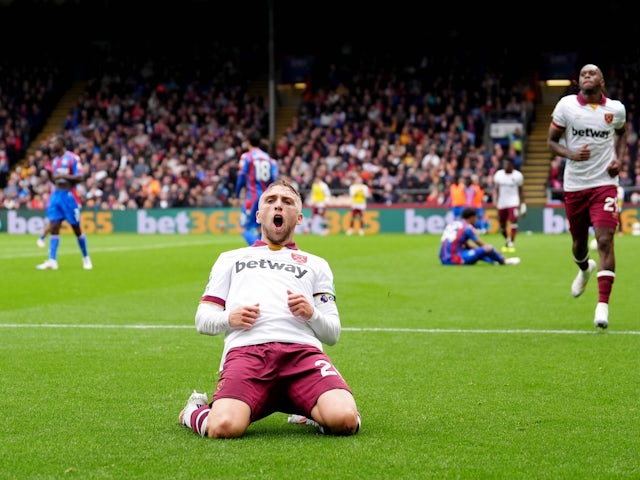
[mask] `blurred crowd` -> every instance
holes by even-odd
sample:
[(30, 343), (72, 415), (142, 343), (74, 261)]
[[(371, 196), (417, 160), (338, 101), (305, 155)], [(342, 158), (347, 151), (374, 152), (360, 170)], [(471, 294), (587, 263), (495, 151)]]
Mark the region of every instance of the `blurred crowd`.
[[(269, 114), (264, 98), (250, 89), (252, 75), (243, 75), (244, 60), (236, 49), (216, 46), (198, 66), (114, 56), (107, 61), (72, 106), (60, 128), (67, 140), (67, 146), (81, 157), (86, 181), (78, 187), (84, 209), (118, 209), (231, 206), (239, 157), (248, 148), (247, 135), (257, 129), (265, 139), (265, 148), (280, 162), (280, 173), (293, 179), (304, 194), (317, 174), (323, 178), (335, 196), (346, 193), (355, 175), (361, 176), (373, 192), (372, 202), (383, 204), (413, 203), (428, 206), (447, 206), (450, 183), (457, 179), (477, 178), (486, 193), (485, 203), (492, 203), (492, 177), (507, 155), (519, 168), (524, 160), (523, 139), (535, 118), (536, 85), (534, 81), (499, 71), (499, 66), (448, 57), (418, 58), (414, 65), (377, 64), (363, 61), (353, 64), (329, 63), (309, 76), (297, 114), (272, 146), (267, 143)], [(53, 68), (5, 71), (0, 81), (0, 205), (5, 208), (45, 209), (51, 189), (45, 170), (50, 159), (47, 138), (26, 155), (27, 148), (59, 98), (62, 75)], [(610, 96), (624, 100), (629, 114), (629, 150), (620, 182), (625, 186), (640, 186), (640, 166), (637, 162), (638, 137), (635, 66), (625, 65), (618, 71), (605, 72)], [(502, 141), (488, 141), (487, 126), (494, 112), (505, 112), (521, 120), (526, 129)], [(550, 159), (549, 188), (561, 188), (562, 159)]]

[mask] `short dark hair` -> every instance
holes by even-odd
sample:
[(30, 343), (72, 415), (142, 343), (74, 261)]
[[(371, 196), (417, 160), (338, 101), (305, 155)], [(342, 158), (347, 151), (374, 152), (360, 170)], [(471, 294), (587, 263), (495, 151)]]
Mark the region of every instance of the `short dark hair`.
[(50, 148), (56, 148), (54, 144), (58, 144), (63, 148), (67, 149), (66, 139), (63, 134), (55, 134), (51, 139), (49, 145)]
[(255, 130), (248, 135), (248, 140), (250, 144), (251, 145), (255, 147), (259, 147), (262, 139), (262, 137), (259, 131)]
[(475, 208), (471, 207), (467, 207), (463, 209), (461, 216), (464, 219), (468, 219), (472, 217), (477, 215), (477, 211)]

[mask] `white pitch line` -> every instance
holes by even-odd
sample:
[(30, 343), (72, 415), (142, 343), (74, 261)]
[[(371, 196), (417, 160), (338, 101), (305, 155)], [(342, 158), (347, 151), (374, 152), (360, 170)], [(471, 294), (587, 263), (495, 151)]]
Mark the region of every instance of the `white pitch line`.
[[(488, 334), (492, 333), (515, 334), (595, 334), (605, 333), (604, 331), (596, 330), (556, 330), (542, 329), (538, 330), (534, 329), (448, 329), (414, 329), (408, 328), (404, 329), (390, 328), (342, 328), (343, 331), (363, 331), (400, 332), (423, 333), (467, 333)], [(615, 331), (607, 330), (606, 334), (640, 335), (640, 331)]]
[[(135, 251), (170, 248), (177, 248), (193, 246), (215, 245), (217, 242), (213, 241), (211, 237), (206, 237), (206, 239), (186, 242), (171, 242), (153, 243), (137, 245), (133, 244), (117, 246), (102, 246), (96, 247), (90, 246), (90, 254), (105, 252), (115, 252), (137, 250)], [(35, 248), (28, 251), (22, 251), (11, 252), (5, 251), (0, 254), (0, 259), (22, 258), (35, 257), (41, 257), (48, 254), (48, 248), (39, 249)], [(63, 255), (78, 254), (77, 246), (73, 246), (69, 245), (59, 249), (58, 256)], [(242, 243), (238, 241), (239, 247)]]
[[(597, 330), (555, 330), (543, 329), (539, 330), (531, 329), (426, 329), (400, 328), (366, 328), (344, 327), (341, 331), (363, 332), (422, 333), (479, 334), (555, 334), (566, 335), (599, 334), (628, 335), (640, 335), (640, 331), (618, 331), (608, 330), (605, 332)], [(0, 328), (42, 328), (99, 329), (194, 329), (194, 325), (120, 325), (98, 324), (5, 324), (0, 323)]]

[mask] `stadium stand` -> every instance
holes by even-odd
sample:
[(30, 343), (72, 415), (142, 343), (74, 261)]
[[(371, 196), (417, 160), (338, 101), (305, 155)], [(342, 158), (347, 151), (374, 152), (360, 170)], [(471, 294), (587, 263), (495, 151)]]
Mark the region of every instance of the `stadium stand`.
[[(6, 208), (43, 208), (48, 189), (40, 173), (48, 160), (48, 137), (61, 130), (86, 165), (86, 184), (82, 192), (84, 207), (97, 209), (187, 206), (228, 206), (235, 179), (235, 168), (247, 132), (256, 129), (269, 134), (267, 61), (263, 59), (264, 45), (246, 40), (242, 46), (199, 34), (193, 43), (178, 36), (139, 44), (138, 35), (127, 41), (95, 41), (77, 51), (78, 55), (41, 55), (51, 62), (35, 67), (32, 57), (26, 70), (17, 57), (3, 59), (2, 96), (0, 151), (1, 204)], [(515, 156), (525, 175), (529, 201), (540, 194), (540, 203), (557, 199), (560, 179), (554, 161), (541, 145), (549, 115), (538, 87), (535, 65), (515, 68), (523, 51), (500, 51), (480, 56), (461, 39), (424, 47), (419, 53), (396, 47), (392, 55), (380, 45), (355, 42), (328, 55), (315, 55), (304, 75), (305, 91), (293, 89), (279, 70), (277, 133), (271, 152), (281, 163), (281, 172), (293, 178), (305, 194), (319, 168), (326, 172), (325, 179), (341, 204), (354, 174), (363, 175), (378, 203), (412, 203), (446, 207), (448, 187), (454, 177), (478, 176), (491, 204), (492, 176), (504, 156)], [(623, 99), (629, 111), (630, 143), (623, 179), (629, 200), (638, 187), (640, 170), (637, 166), (637, 61), (627, 61), (606, 70), (610, 95)], [(523, 126), (518, 144), (511, 135), (494, 138), (490, 126), (503, 120), (516, 121)], [(280, 51), (288, 60), (304, 58), (302, 53)], [(315, 46), (322, 38), (309, 40)]]

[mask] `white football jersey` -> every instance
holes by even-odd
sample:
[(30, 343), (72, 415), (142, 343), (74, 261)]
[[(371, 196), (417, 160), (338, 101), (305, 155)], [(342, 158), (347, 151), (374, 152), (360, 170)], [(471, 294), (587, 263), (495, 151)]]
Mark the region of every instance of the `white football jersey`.
[[(335, 304), (335, 293), (333, 281), (333, 274), (327, 262), (323, 258), (297, 249), (294, 244), (291, 248), (284, 247), (279, 250), (272, 250), (265, 244), (256, 243), (252, 246), (223, 252), (214, 263), (201, 301), (217, 304), (229, 312), (240, 306), (259, 305), (260, 315), (251, 329), (231, 329), (226, 332), (221, 367), (229, 349), (239, 346), (276, 342), (305, 344), (312, 345), (322, 350), (322, 344), (316, 333), (312, 330), (310, 322), (294, 317), (288, 306), (288, 290), (303, 294), (317, 307), (321, 304)], [(339, 323), (334, 328), (340, 329)]]
[(555, 107), (552, 116), (552, 125), (565, 129), (563, 136), (567, 148), (574, 151), (586, 144), (590, 146), (591, 154), (589, 160), (577, 162), (567, 158), (564, 174), (563, 187), (565, 191), (578, 191), (588, 188), (606, 185), (618, 185), (618, 177), (611, 177), (607, 171), (607, 166), (616, 159), (614, 144), (615, 140), (615, 130), (624, 127), (626, 120), (626, 111), (624, 106), (620, 101), (609, 99), (603, 95), (600, 104), (586, 104), (581, 94), (562, 97)]
[(498, 194), (496, 202), (496, 209), (504, 209), (514, 207), (518, 207), (520, 204), (520, 198), (519, 187), (523, 185), (524, 179), (523, 174), (518, 170), (514, 169), (511, 173), (507, 173), (504, 169), (499, 169), (494, 175), (494, 184), (498, 189)]

